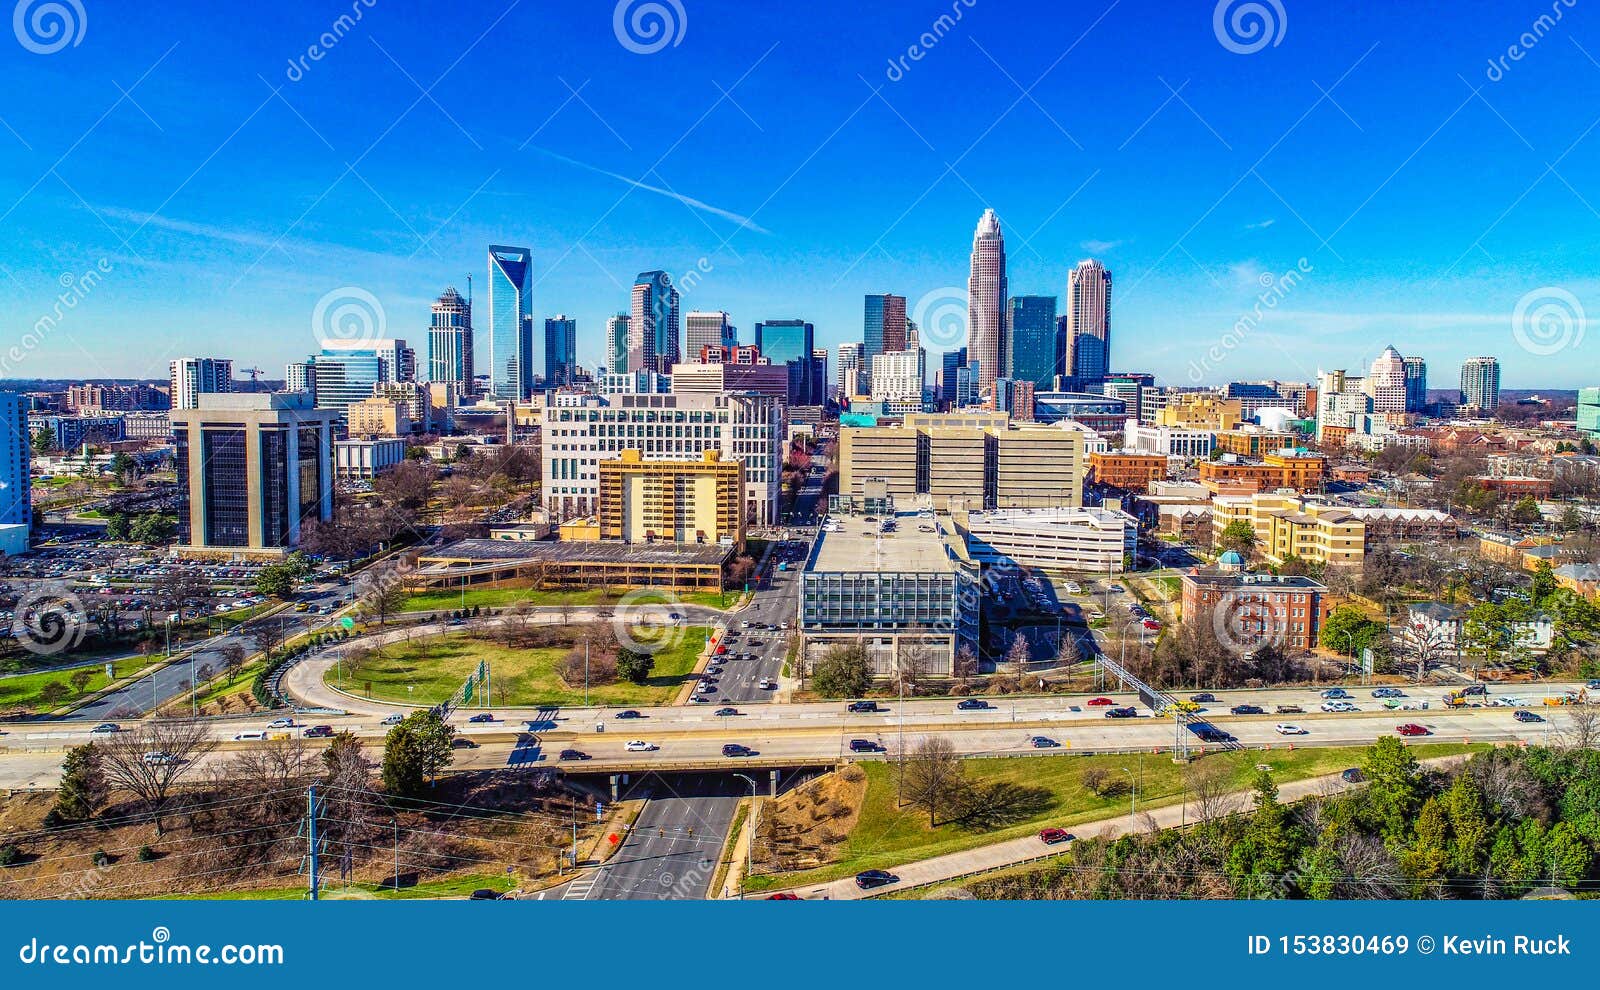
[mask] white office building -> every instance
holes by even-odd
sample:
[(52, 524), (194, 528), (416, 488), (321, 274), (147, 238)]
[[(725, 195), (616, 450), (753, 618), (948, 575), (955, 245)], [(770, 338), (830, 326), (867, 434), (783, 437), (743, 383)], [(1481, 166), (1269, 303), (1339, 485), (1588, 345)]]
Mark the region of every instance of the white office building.
[(198, 396), (203, 393), (224, 393), (233, 391), (232, 359), (186, 357), (172, 360), (169, 365), (170, 403), (172, 409), (198, 409)]
[(972, 559), (987, 566), (1001, 564), (1043, 569), (1052, 572), (1082, 572), (1103, 573), (1123, 571), (1125, 561), (1136, 553), (1137, 523), (1132, 516), (1118, 509), (1106, 507), (1049, 507), (1001, 509), (953, 515), (953, 520)]

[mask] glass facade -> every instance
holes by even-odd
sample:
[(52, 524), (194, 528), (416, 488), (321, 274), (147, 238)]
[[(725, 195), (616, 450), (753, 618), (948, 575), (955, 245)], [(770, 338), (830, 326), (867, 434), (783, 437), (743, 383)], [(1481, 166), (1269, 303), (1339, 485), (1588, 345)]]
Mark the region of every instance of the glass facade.
[[(172, 432), (174, 443), (174, 459), (178, 505), (184, 507), (190, 505), (191, 492), (189, 475), (190, 469), (190, 445), (189, 430), (184, 426), (174, 424)], [(178, 537), (180, 546), (193, 543), (188, 511), (179, 511), (178, 516)]]
[(814, 329), (812, 324), (801, 320), (777, 320), (755, 324), (755, 342), (762, 355), (774, 365), (785, 365), (788, 369), (789, 402), (793, 405), (820, 405), (824, 397), (814, 393), (817, 380), (814, 365)]
[(576, 360), (576, 321), (563, 315), (547, 319), (544, 324), (545, 342), (544, 387), (549, 388), (572, 384)]
[(1007, 332), (1009, 336), (1007, 351), (1010, 367), (1008, 377), (1048, 388), (1057, 372), (1056, 355), (1056, 298), (1052, 296), (1017, 296), (1009, 299), (1007, 313)]
[(224, 547), (248, 547), (249, 488), (245, 430), (241, 428), (207, 428), (202, 430), (204, 467), (208, 481), (204, 491), (205, 505), (206, 545)]
[(321, 429), (315, 426), (303, 426), (298, 429), (299, 515), (302, 524), (318, 520), (320, 516), (322, 485), (323, 477), (322, 473), (323, 463)]
[(260, 479), (263, 529), (266, 537), (277, 545), (288, 546), (291, 540), (289, 493), (289, 478), (287, 468), (288, 435), (284, 429), (261, 430), (260, 437), (261, 458)]
[(489, 335), (490, 390), (494, 396), (504, 399), (523, 400), (531, 393), (534, 364), (531, 299), (531, 252), (527, 248), (490, 246), (488, 257)]

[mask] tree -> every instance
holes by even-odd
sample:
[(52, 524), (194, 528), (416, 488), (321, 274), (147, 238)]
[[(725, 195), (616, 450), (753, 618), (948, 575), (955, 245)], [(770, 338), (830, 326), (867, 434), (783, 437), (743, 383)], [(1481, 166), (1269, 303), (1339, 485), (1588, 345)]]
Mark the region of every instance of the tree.
[(55, 447), (54, 433), (48, 427), (41, 427), (32, 434), (30, 442), (32, 448), (35, 453), (42, 455), (50, 453)]
[(1320, 633), (1320, 644), (1326, 649), (1333, 650), (1350, 657), (1359, 656), (1363, 649), (1377, 646), (1387, 630), (1385, 624), (1369, 619), (1359, 606), (1347, 604), (1336, 607), (1329, 615)]
[(168, 543), (177, 535), (177, 522), (175, 516), (159, 513), (148, 513), (139, 516), (131, 522), (128, 535), (132, 541), (145, 544), (156, 545)]
[(1396, 843), (1404, 841), (1410, 820), (1420, 804), (1422, 792), (1420, 777), (1421, 770), (1413, 754), (1396, 737), (1380, 737), (1367, 751), (1362, 760), (1361, 769), (1369, 783), (1364, 793), (1363, 816), (1387, 842)]
[(101, 750), (92, 743), (69, 749), (62, 765), (62, 775), (52, 816), (54, 820), (63, 823), (83, 822), (92, 819), (104, 805), (109, 793), (104, 771)]
[(208, 728), (204, 723), (160, 718), (144, 720), (135, 730), (118, 733), (106, 742), (101, 743), (105, 776), (116, 787), (136, 795), (154, 821), (158, 837), (163, 833), (163, 815), (177, 782), (218, 745), (208, 739)]
[(283, 564), (271, 564), (262, 568), (258, 573), (255, 583), (255, 589), (258, 594), (282, 600), (287, 599), (293, 592), (295, 581), (292, 571)]
[(198, 569), (186, 567), (175, 567), (170, 572), (157, 576), (152, 587), (152, 594), (157, 610), (178, 615), (180, 622), (186, 613), (186, 609), (193, 607), (197, 613), (212, 591), (210, 583)]
[(813, 667), (811, 678), (813, 690), (822, 697), (833, 698), (861, 697), (871, 686), (871, 671), (865, 645), (858, 641), (832, 647)]
[(1247, 898), (1280, 897), (1284, 895), (1283, 883), (1296, 859), (1299, 838), (1288, 809), (1278, 801), (1278, 790), (1267, 770), (1261, 770), (1255, 780), (1256, 808), (1241, 838), (1228, 850), (1227, 871), (1234, 883), (1238, 896)]
[(86, 667), (75, 670), (68, 680), (77, 694), (82, 695), (87, 688), (89, 683), (94, 679), (95, 671), (91, 668)]
[(105, 533), (106, 539), (114, 541), (125, 541), (130, 539), (130, 516), (124, 512), (113, 512), (107, 515)]
[(1235, 520), (1227, 525), (1219, 535), (1215, 546), (1222, 551), (1232, 550), (1249, 560), (1255, 549), (1257, 540), (1252, 524), (1244, 520)]
[(125, 452), (117, 452), (110, 460), (108, 464), (109, 471), (116, 477), (119, 484), (126, 485), (130, 477), (134, 473), (136, 466), (132, 458)]
[(1510, 520), (1515, 524), (1524, 525), (1532, 525), (1540, 522), (1542, 517), (1536, 500), (1531, 496), (1525, 496), (1513, 505), (1509, 511)]
[(59, 681), (50, 681), (42, 686), (37, 693), (38, 700), (48, 707), (52, 708), (60, 704), (72, 696), (72, 692), (68, 685)]
[(1030, 660), (1030, 652), (1028, 640), (1025, 634), (1019, 631), (1013, 637), (1005, 660), (1016, 680), (1016, 689), (1021, 690), (1022, 682)]
[(392, 728), (386, 736), (382, 765), (382, 778), (385, 789), (391, 794), (400, 797), (415, 797), (424, 792), (426, 783), (451, 763), (453, 730), (436, 711), (426, 710), (414, 713)]
[(619, 647), (615, 667), (617, 675), (635, 684), (644, 684), (654, 668), (654, 657), (646, 652), (628, 647)]
[(1538, 560), (1532, 574), (1532, 581), (1530, 589), (1529, 600), (1535, 607), (1542, 606), (1547, 598), (1558, 590), (1558, 586), (1551, 565), (1547, 560)]
[(273, 651), (283, 641), (281, 623), (268, 619), (255, 622), (248, 627), (248, 634), (255, 649), (270, 659)]
[(358, 582), (357, 596), (363, 616), (377, 619), (380, 626), (386, 625), (388, 617), (401, 609), (406, 597), (404, 575), (398, 564), (384, 567), (369, 569)]
[(962, 763), (952, 743), (943, 736), (923, 737), (908, 753), (901, 753), (898, 766), (902, 799), (929, 812), (929, 828), (937, 826), (941, 813), (947, 820), (956, 816), (969, 789)]
[(243, 645), (236, 642), (228, 642), (219, 649), (220, 662), (222, 669), (231, 682), (247, 658), (247, 652)]

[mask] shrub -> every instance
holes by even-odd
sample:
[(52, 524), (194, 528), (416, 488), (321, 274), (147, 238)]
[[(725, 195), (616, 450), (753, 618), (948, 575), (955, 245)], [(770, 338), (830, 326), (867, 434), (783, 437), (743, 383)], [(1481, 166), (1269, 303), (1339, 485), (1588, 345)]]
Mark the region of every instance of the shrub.
[(21, 850), (15, 843), (5, 843), (0, 845), (0, 867), (9, 867), (14, 865), (21, 860)]
[(137, 857), (139, 862), (152, 862), (157, 858), (154, 850), (149, 845), (143, 845), (138, 849)]

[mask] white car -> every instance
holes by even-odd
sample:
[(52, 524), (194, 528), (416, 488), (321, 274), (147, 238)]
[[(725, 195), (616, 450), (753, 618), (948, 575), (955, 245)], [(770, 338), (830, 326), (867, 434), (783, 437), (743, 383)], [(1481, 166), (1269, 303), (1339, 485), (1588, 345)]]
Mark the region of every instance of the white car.
[(283, 717), (274, 720), (268, 723), (267, 728), (272, 729), (291, 728), (295, 727), (295, 721), (289, 717)]
[(1329, 701), (1324, 703), (1319, 707), (1323, 712), (1334, 713), (1354, 712), (1359, 710), (1355, 705), (1347, 701)]
[(1297, 725), (1286, 723), (1280, 723), (1275, 726), (1275, 731), (1281, 735), (1302, 735), (1307, 734), (1307, 730)]
[(404, 720), (404, 716), (398, 713), (396, 713), (385, 717), (380, 724), (388, 726), (398, 725)]
[(642, 740), (630, 740), (625, 743), (625, 750), (629, 752), (646, 752), (653, 751), (658, 748), (654, 745)]

